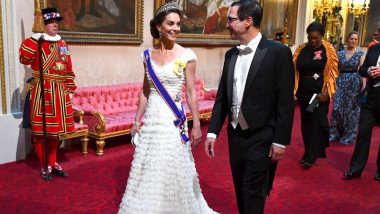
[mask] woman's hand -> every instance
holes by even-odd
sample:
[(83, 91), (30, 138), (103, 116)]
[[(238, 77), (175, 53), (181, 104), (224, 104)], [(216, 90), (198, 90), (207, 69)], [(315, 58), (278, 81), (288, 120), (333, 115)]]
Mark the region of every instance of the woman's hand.
[(141, 123), (137, 121), (134, 121), (132, 125), (131, 131), (131, 135), (134, 136), (136, 133), (140, 133), (140, 129)]
[(323, 93), (320, 93), (317, 95), (319, 102), (327, 102), (329, 98), (327, 94)]
[(200, 126), (193, 126), (191, 133), (191, 137), (190, 139), (193, 144), (194, 142), (195, 147), (196, 146), (201, 142), (202, 133), (201, 132)]

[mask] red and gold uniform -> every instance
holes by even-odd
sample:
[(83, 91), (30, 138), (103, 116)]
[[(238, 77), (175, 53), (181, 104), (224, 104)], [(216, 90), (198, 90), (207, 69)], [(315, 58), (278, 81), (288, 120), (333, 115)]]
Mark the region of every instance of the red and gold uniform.
[[(75, 76), (72, 70), (72, 65), (67, 44), (57, 35), (53, 37), (44, 34), (44, 39), (41, 44), (42, 50), (43, 74), (45, 94), (44, 92), (46, 119), (46, 129), (47, 135), (56, 137), (63, 133), (70, 133), (74, 132), (74, 126), (73, 111), (69, 94), (73, 92), (76, 88), (74, 81)], [(20, 62), (26, 65), (30, 65), (33, 70), (33, 80), (31, 84), (31, 90), (30, 117), (32, 131), (34, 135), (43, 135), (42, 112), (41, 91), (39, 67), (40, 66), (38, 40), (41, 34), (35, 34), (31, 37), (23, 41), (20, 48)]]
[[(72, 65), (67, 44), (63, 41), (59, 35), (51, 36), (44, 34), (38, 33), (22, 42), (20, 49), (20, 62), (26, 65), (30, 65), (33, 71), (32, 73), (33, 79), (30, 84), (30, 121), (33, 134), (33, 140), (35, 151), (42, 167), (41, 175), (45, 178), (51, 178), (46, 176), (52, 172), (60, 176), (67, 176), (67, 173), (65, 173), (57, 162), (57, 157), (58, 139), (60, 134), (71, 133), (75, 131), (72, 105), (70, 95), (76, 88), (74, 81), (75, 76), (72, 70)], [(43, 123), (40, 74), (40, 56), (42, 56), (44, 87), (44, 95), (46, 119), (47, 149), (47, 159), (48, 169), (44, 169), (45, 157), (43, 141)], [(42, 52), (40, 55), (38, 42), (42, 34), (44, 38), (41, 43), (41, 48)]]

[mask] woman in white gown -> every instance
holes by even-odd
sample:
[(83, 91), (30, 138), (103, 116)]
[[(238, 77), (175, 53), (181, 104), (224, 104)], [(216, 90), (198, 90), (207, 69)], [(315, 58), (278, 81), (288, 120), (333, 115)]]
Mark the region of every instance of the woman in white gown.
[[(119, 213), (126, 213), (130, 214), (137, 213), (146, 214), (173, 213), (178, 214), (187, 213), (196, 214), (215, 213), (207, 204), (201, 192), (197, 173), (195, 167), (190, 145), (185, 143), (180, 133), (181, 129), (175, 126), (173, 122), (176, 118), (169, 106), (160, 95), (147, 70), (147, 63), (144, 62), (145, 69), (144, 86), (142, 90), (134, 124), (131, 131), (132, 135), (139, 132), (139, 142), (136, 146), (132, 165), (127, 184), (126, 190), (119, 208)], [(196, 144), (200, 142), (201, 136), (195, 81), (196, 54), (191, 50), (183, 48), (175, 42), (180, 29), (180, 20), (181, 12), (176, 4), (168, 3), (158, 9), (155, 16), (150, 23), (152, 36), (161, 41), (160, 46), (149, 50), (150, 60), (153, 69), (158, 78), (167, 91), (177, 107), (181, 110), (181, 89), (186, 83), (186, 99), (193, 117), (193, 127), (189, 140)], [(140, 122), (144, 114), (144, 125), (140, 127)], [(187, 134), (186, 120), (184, 128)]]

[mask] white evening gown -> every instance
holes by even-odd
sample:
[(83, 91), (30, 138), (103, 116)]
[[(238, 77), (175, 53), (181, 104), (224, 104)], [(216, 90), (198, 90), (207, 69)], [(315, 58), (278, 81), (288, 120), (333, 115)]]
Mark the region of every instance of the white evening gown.
[[(144, 124), (141, 129), (139, 140), (141, 141), (136, 147), (126, 188), (118, 213), (138, 214), (160, 214), (164, 213), (181, 214), (205, 214), (216, 213), (209, 208), (203, 196), (201, 191), (193, 157), (191, 151), (191, 147), (182, 143), (179, 131), (173, 124), (175, 117), (171, 110), (158, 93), (155, 87), (148, 76), (150, 88), (150, 92), (144, 116)], [(151, 60), (151, 63), (156, 74), (173, 99), (180, 94), (185, 81), (185, 77), (184, 72), (181, 76), (174, 73), (174, 68), (175, 60), (160, 67)], [(196, 54), (190, 49), (186, 49), (179, 58), (185, 62), (196, 61)], [(175, 103), (181, 110), (180, 100)]]

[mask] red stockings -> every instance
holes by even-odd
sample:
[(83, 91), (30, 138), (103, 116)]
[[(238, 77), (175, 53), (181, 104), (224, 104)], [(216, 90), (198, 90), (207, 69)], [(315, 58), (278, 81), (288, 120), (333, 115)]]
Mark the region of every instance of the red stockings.
[[(54, 138), (49, 138), (48, 136), (46, 144), (47, 142), (48, 161), (48, 166), (52, 166), (56, 163), (57, 155), (58, 143), (58, 139)], [(34, 148), (40, 162), (41, 166), (44, 166), (45, 164), (44, 144), (43, 143), (43, 136), (34, 136), (33, 139)]]

